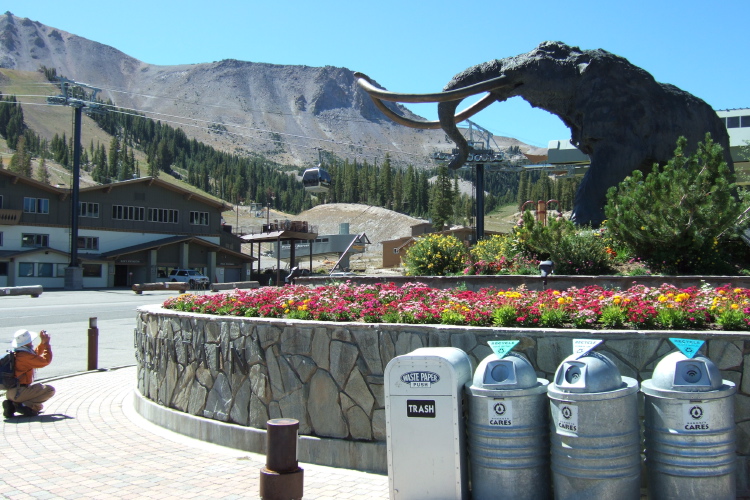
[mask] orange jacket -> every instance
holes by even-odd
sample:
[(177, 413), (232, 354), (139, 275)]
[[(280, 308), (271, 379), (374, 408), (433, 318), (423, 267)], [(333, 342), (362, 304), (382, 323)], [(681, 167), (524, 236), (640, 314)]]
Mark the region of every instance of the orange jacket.
[(53, 355), (50, 344), (46, 342), (42, 342), (35, 349), (36, 354), (23, 351), (15, 351), (15, 374), (19, 381), (19, 384), (28, 385), (33, 383), (33, 370), (39, 368), (46, 367), (51, 363)]

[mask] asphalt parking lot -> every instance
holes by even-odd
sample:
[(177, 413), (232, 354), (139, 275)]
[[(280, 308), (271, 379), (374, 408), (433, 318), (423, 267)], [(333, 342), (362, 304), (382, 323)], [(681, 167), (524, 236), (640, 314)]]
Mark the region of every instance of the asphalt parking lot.
[(135, 364), (133, 337), (136, 320), (136, 310), (139, 306), (161, 303), (169, 297), (177, 295), (177, 291), (152, 291), (138, 295), (129, 289), (100, 289), (75, 291), (53, 290), (44, 292), (37, 298), (26, 296), (0, 296), (0, 343), (4, 350), (9, 349), (13, 334), (18, 328), (25, 328), (35, 332), (45, 329), (50, 334), (54, 357), (51, 365), (39, 371), (37, 375), (38, 379), (67, 375), (87, 370), (89, 318), (96, 318), (99, 331), (98, 340), (98, 368), (110, 368)]

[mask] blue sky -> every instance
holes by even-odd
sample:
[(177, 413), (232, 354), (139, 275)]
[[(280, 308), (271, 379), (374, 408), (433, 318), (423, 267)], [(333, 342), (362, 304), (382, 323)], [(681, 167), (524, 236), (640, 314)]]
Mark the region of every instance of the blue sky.
[[(750, 64), (748, 60), (750, 8), (749, 0), (725, 0), (713, 2), (659, 0), (616, 2), (606, 0), (510, 2), (502, 0), (377, 0), (373, 1), (219, 0), (212, 2), (163, 0), (111, 2), (4, 0), (4, 10), (113, 47), (144, 62), (163, 65), (200, 63), (228, 59), (279, 64), (344, 67), (367, 74), (390, 90), (402, 92), (435, 92), (441, 90), (453, 75), (477, 63), (527, 52), (544, 40), (557, 40), (586, 49), (601, 48), (619, 55), (650, 72), (659, 81), (675, 85), (703, 99), (716, 109), (750, 107)], [(549, 140), (569, 138), (569, 131), (557, 117), (517, 99), (495, 104), (472, 119), (497, 135), (512, 136), (535, 146), (546, 146)], [(429, 119), (436, 119), (436, 105), (413, 105), (410, 109)]]

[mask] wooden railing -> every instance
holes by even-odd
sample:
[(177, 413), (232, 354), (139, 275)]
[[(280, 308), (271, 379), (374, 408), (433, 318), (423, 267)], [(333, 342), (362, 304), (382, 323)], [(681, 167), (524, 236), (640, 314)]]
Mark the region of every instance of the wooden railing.
[(22, 210), (0, 209), (0, 225), (18, 225), (20, 221), (22, 213)]

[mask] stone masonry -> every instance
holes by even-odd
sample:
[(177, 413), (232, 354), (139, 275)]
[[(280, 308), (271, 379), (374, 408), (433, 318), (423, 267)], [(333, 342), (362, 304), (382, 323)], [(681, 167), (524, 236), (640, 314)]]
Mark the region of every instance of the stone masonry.
[(299, 321), (203, 315), (166, 310), (157, 305), (139, 308), (135, 336), (139, 391), (145, 397), (161, 405), (197, 416), (263, 429), (268, 419), (286, 417), (300, 420), (300, 434), (353, 442), (360, 445), (386, 443), (383, 370), (391, 359), (421, 347), (457, 346), (468, 354), (474, 367), (491, 352), (487, 340), (520, 340), (514, 351), (524, 354), (532, 363), (540, 376), (551, 380), (560, 362), (571, 353), (573, 338), (593, 338), (606, 340), (597, 349), (615, 362), (623, 375), (642, 381), (650, 378), (657, 361), (675, 349), (667, 338), (674, 337), (706, 340), (705, 352), (717, 365), (726, 379), (736, 384), (735, 417), (737, 424), (738, 492), (749, 492), (750, 450), (750, 340), (745, 333), (709, 331), (614, 331), (490, 328), (437, 325), (372, 324)]

